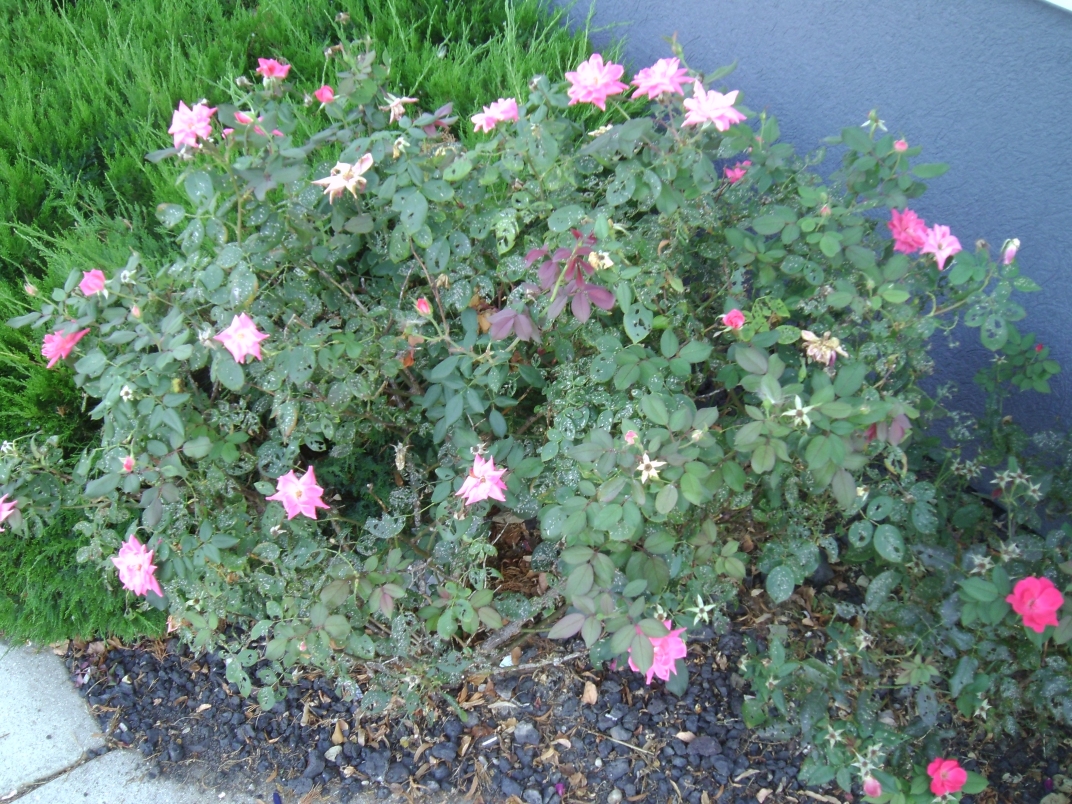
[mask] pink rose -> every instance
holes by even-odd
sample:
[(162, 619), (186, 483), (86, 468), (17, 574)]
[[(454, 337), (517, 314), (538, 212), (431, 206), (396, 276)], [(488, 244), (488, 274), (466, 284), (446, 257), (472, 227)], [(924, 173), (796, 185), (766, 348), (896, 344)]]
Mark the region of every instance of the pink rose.
[(924, 222), (912, 209), (906, 209), (902, 212), (891, 208), (891, 220), (886, 224), (894, 240), (894, 251), (909, 254), (919, 250), (924, 244), (928, 231)]
[(909, 147), (907, 141), (903, 139), (898, 139), (900, 140), (895, 141), (893, 145), (894, 150), (898, 152), (902, 152), (906, 151)]
[(79, 284), (79, 288), (83, 294), (87, 297), (101, 292), (105, 287), (106, 278), (104, 273), (98, 268), (88, 272), (83, 272), (83, 278)]
[(135, 467), (136, 460), (134, 456), (130, 455), (123, 458), (122, 467), (123, 471), (128, 473), (132, 472)]
[(61, 330), (57, 330), (53, 333), (44, 336), (41, 354), (48, 359), (47, 368), (52, 368), (59, 360), (67, 358), (79, 340), (91, 331), (87, 328), (75, 333), (65, 333)]
[(618, 80), (624, 72), (624, 67), (614, 63), (604, 63), (601, 54), (596, 53), (577, 67), (576, 71), (565, 72), (565, 78), (571, 83), (567, 93), (570, 98), (569, 106), (579, 103), (591, 103), (605, 111), (607, 97), (620, 93), (627, 89), (627, 85)]
[(317, 519), (316, 508), (329, 509), (328, 505), (322, 501), (323, 488), (317, 484), (313, 467), (311, 465), (305, 474), (299, 479), (293, 470), (278, 478), (276, 494), (266, 497), (266, 500), (279, 501), (283, 505), (289, 521), (300, 514), (313, 519)]
[(863, 781), (863, 791), (866, 796), (871, 797), (877, 797), (882, 795), (882, 787), (880, 782), (872, 776), (867, 776)]
[(926, 231), (921, 253), (931, 254), (935, 257), (939, 271), (944, 270), (947, 259), (962, 250), (959, 240), (952, 235), (948, 226), (937, 225)]
[(664, 58), (658, 60), (655, 64), (638, 72), (631, 83), (638, 88), (632, 95), (634, 99), (645, 95), (653, 101), (663, 94), (670, 94), (683, 95), (683, 84), (694, 81), (688, 74), (686, 69), (680, 67), (680, 61), (676, 58)]
[(634, 430), (629, 430), (624, 434), (624, 438), (628, 445), (634, 445), (638, 439), (638, 435)]
[(113, 556), (111, 560), (118, 570), (120, 581), (123, 587), (139, 595), (146, 595), (149, 590), (162, 597), (163, 593), (155, 576), (156, 566), (152, 564), (153, 552), (149, 550), (132, 535), (127, 542), (123, 543), (117, 556)]
[(232, 355), (237, 363), (245, 363), (246, 358), (251, 356), (262, 361), (260, 342), (268, 338), (268, 334), (258, 331), (254, 322), (247, 314), (243, 313), (234, 317), (230, 326), (213, 337), (213, 339), (221, 342)]
[(744, 314), (738, 309), (735, 308), (721, 316), (722, 323), (730, 329), (737, 331), (741, 329), (746, 322)]
[(167, 132), (173, 136), (174, 147), (178, 149), (187, 146), (194, 148), (199, 147), (199, 139), (206, 139), (211, 136), (211, 117), (217, 110), (202, 103), (195, 104), (191, 109), (181, 100), (173, 116), (171, 126)]
[(927, 767), (927, 772), (931, 777), (930, 791), (937, 796), (959, 792), (967, 782), (967, 773), (959, 764), (957, 760), (948, 760), (936, 757)]
[(750, 159), (745, 161), (737, 162), (732, 168), (728, 167), (724, 167), (724, 173), (729, 182), (733, 184), (742, 179), (747, 174), (747, 169), (751, 164)]
[[(16, 511), (17, 505), (17, 500), (7, 501), (7, 494), (0, 496), (0, 523), (4, 522)], [(0, 527), (0, 532), (4, 532), (4, 528)]]
[(1044, 577), (1030, 576), (1019, 581), (1015, 586), (1012, 594), (1006, 596), (1006, 601), (1012, 605), (1014, 611), (1022, 616), (1024, 626), (1038, 633), (1042, 633), (1048, 625), (1058, 626), (1056, 613), (1064, 603), (1064, 598), (1051, 581)]
[(426, 298), (422, 297), (416, 301), (415, 306), (418, 313), (423, 316), (430, 316), (432, 312), (429, 301)]
[(684, 106), (687, 112), (683, 125), (687, 126), (698, 125), (708, 122), (713, 123), (716, 129), (721, 132), (727, 131), (730, 126), (746, 119), (745, 115), (733, 107), (739, 93), (738, 89), (725, 94), (712, 90), (707, 92), (700, 83), (696, 81), (692, 97), (685, 99)]
[(257, 73), (263, 76), (266, 82), (275, 79), (281, 80), (286, 78), (291, 66), (283, 64), (274, 59), (267, 59), (259, 58)]
[(331, 104), (335, 99), (333, 88), (329, 85), (323, 85), (313, 93), (315, 98), (322, 104)]
[(485, 459), (479, 454), (474, 457), (474, 463), (461, 487), (454, 495), (463, 498), (466, 506), (488, 499), (492, 499), (505, 502), (504, 492), (507, 487), (502, 478), (506, 468), (496, 468), (493, 458)]
[[(671, 674), (676, 675), (676, 659), (683, 658), (687, 655), (687, 649), (684, 641), (680, 635), (685, 632), (685, 628), (672, 630), (672, 621), (667, 620), (663, 623), (670, 632), (667, 636), (657, 638), (648, 637), (653, 646), (654, 652), (653, 662), (646, 675), (646, 683), (650, 685), (655, 675), (664, 681), (669, 681)], [(630, 649), (629, 667), (635, 671), (641, 672), (633, 661)], [(638, 634), (642, 633), (638, 625), (636, 629)]]
[(1003, 265), (1009, 265), (1015, 259), (1020, 245), (1019, 239), (1014, 238), (1005, 242), (1003, 253)]

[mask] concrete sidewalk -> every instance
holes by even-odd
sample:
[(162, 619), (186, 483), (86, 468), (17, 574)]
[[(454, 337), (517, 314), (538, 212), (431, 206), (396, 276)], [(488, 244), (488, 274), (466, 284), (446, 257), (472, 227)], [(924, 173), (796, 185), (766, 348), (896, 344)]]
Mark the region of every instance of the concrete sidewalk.
[(104, 747), (106, 743), (86, 703), (71, 685), (62, 661), (46, 648), (10, 647), (0, 642), (0, 801), (16, 801), (32, 804), (143, 804), (148, 801), (170, 804), (202, 804), (226, 802), (257, 804), (251, 797), (180, 785), (164, 779), (149, 779), (147, 762), (137, 751), (115, 750), (91, 758), (86, 752)]

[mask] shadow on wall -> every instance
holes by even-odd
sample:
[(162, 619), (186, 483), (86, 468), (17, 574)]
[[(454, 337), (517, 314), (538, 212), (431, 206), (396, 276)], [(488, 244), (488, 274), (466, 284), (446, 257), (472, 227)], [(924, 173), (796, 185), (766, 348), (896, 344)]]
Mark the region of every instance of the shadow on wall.
[[(1030, 432), (1072, 421), (1072, 293), (1072, 53), (1072, 13), (1037, 0), (903, 0), (895, 4), (872, 0), (826, 0), (822, 3), (771, 0), (594, 0), (597, 47), (624, 37), (629, 73), (671, 54), (666, 39), (676, 33), (691, 67), (708, 71), (737, 60), (739, 65), (729, 80), (750, 109), (764, 109), (778, 118), (783, 138), (803, 153), (818, 147), (823, 139), (863, 120), (876, 107), (891, 132), (925, 148), (921, 160), (947, 162), (952, 167), (912, 206), (925, 218), (948, 224), (969, 250), (980, 237), (990, 243), (994, 254), (1007, 237), (1021, 239), (1020, 266), (1045, 289), (1022, 299), (1029, 316), (1017, 325), (1022, 332), (1036, 332), (1062, 366), (1049, 396), (1029, 392), (1013, 398), (1006, 408)], [(983, 401), (971, 378), (990, 355), (979, 343), (977, 332), (962, 328), (954, 333), (955, 347), (939, 337), (934, 353), (940, 381), (954, 381), (960, 389), (951, 406), (978, 412)], [(589, 8), (580, 0), (572, 8), (571, 19), (581, 23)]]

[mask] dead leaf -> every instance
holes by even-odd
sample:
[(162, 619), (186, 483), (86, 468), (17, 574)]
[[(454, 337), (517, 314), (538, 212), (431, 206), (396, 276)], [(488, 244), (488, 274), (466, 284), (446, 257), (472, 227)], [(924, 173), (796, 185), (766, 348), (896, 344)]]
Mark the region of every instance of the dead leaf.
[(598, 690), (595, 684), (590, 681), (586, 681), (584, 685), (584, 690), (582, 696), (582, 703), (589, 705), (595, 705), (598, 700)]
[(563, 737), (559, 737), (552, 741), (553, 744), (561, 745), (563, 747), (567, 750), (571, 748), (571, 742), (567, 739)]
[(342, 721), (336, 721), (335, 728), (331, 737), (331, 742), (335, 745), (339, 745), (345, 742), (345, 736), (342, 730)]
[(50, 646), (54, 654), (58, 656), (64, 656), (67, 652), (69, 644), (69, 640), (63, 640), (63, 641), (52, 643)]
[(300, 722), (300, 725), (304, 726), (308, 726), (312, 719), (312, 714), (310, 705), (307, 701), (304, 705), (303, 712)]
[(734, 779), (734, 781), (739, 782), (751, 776), (759, 773), (759, 770), (755, 769), (750, 769), (743, 772)]
[(695, 739), (696, 735), (690, 731), (680, 731), (674, 736), (679, 740), (687, 744)]
[(206, 703), (198, 706), (196, 710), (197, 714), (211, 709), (213, 705)]
[(711, 804), (711, 800), (710, 797), (706, 791), (702, 791), (701, 796), (701, 804)]
[(770, 795), (773, 791), (768, 788), (763, 788), (758, 792), (756, 797), (759, 804), (763, 804), (763, 803)]
[(519, 666), (521, 658), (522, 651), (520, 647), (515, 647), (511, 652), (511, 657), (513, 666)]

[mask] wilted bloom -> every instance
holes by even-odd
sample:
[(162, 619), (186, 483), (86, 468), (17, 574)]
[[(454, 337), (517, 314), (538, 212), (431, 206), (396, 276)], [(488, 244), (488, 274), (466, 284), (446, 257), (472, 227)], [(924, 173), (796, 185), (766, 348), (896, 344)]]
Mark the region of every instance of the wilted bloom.
[(718, 131), (725, 132), (730, 126), (746, 119), (746, 115), (735, 109), (733, 105), (739, 93), (738, 89), (725, 94), (712, 90), (707, 92), (700, 83), (696, 81), (692, 97), (685, 99), (684, 106), (687, 112), (683, 125), (698, 125), (708, 122), (713, 123)]
[(1020, 246), (1020, 242), (1018, 238), (1007, 240), (1003, 246), (1003, 264), (1008, 265), (1013, 262)]
[[(15, 511), (17, 507), (17, 500), (7, 500), (7, 494), (5, 494), (0, 497), (0, 523), (2, 523), (8, 519)], [(0, 532), (4, 532), (4, 528), (0, 527)]]
[(79, 288), (83, 294), (87, 297), (101, 292), (105, 287), (106, 278), (104, 273), (99, 269), (95, 269), (88, 272), (83, 272), (83, 278), (79, 284)]
[(967, 772), (959, 766), (958, 760), (949, 760), (941, 758), (936, 758), (927, 766), (927, 773), (931, 778), (930, 791), (937, 796), (942, 796), (948, 793), (955, 793), (961, 791), (967, 780)]
[(848, 358), (848, 354), (841, 348), (839, 339), (830, 336), (830, 331), (826, 332), (820, 337), (809, 331), (802, 329), (801, 336), (806, 343), (805, 350), (806, 354), (812, 359), (827, 366), (832, 366), (838, 355)]
[(944, 270), (946, 260), (962, 250), (959, 240), (952, 235), (948, 226), (936, 225), (927, 231), (924, 243), (921, 249), (922, 253), (931, 254), (935, 257), (939, 271)]
[(456, 492), (455, 496), (464, 498), (465, 505), (471, 505), (487, 499), (492, 499), (505, 502), (504, 492), (507, 487), (502, 478), (506, 468), (495, 468), (494, 459), (490, 457), (486, 460), (478, 453), (474, 458), (474, 463), (460, 489)]
[(902, 152), (906, 151), (909, 147), (907, 141), (903, 139), (899, 139), (894, 142), (893, 145), (894, 150), (898, 152)]
[(652, 460), (645, 451), (637, 468), (641, 473), (641, 483), (646, 483), (651, 479), (659, 479), (658, 471), (660, 467), (665, 466), (667, 462)]
[(416, 98), (395, 96), (389, 93), (383, 93), (388, 105), (379, 107), (380, 111), (388, 111), (390, 115), (389, 123), (393, 124), (405, 115), (405, 105), (418, 102)]
[(894, 241), (894, 251), (909, 254), (919, 250), (924, 245), (928, 231), (924, 222), (912, 209), (905, 209), (902, 213), (895, 209), (891, 209), (891, 219), (887, 224)]
[(333, 88), (329, 85), (323, 85), (313, 93), (315, 98), (322, 104), (326, 105), (332, 103), (335, 99)]
[(641, 70), (633, 77), (632, 85), (638, 87), (631, 97), (638, 98), (643, 95), (653, 100), (665, 93), (683, 95), (683, 84), (694, 81), (688, 74), (686, 69), (680, 67), (680, 61), (676, 58), (662, 58), (650, 67)]
[(567, 93), (570, 98), (569, 106), (579, 103), (591, 103), (604, 111), (607, 97), (620, 93), (627, 89), (627, 85), (618, 80), (624, 72), (624, 67), (612, 62), (604, 63), (601, 54), (596, 53), (577, 67), (576, 71), (565, 72), (565, 78), (571, 83)]
[(123, 587), (139, 595), (146, 595), (149, 590), (162, 597), (163, 593), (155, 576), (156, 566), (152, 564), (153, 552), (149, 550), (132, 535), (127, 542), (123, 543), (117, 556), (111, 557), (111, 561), (117, 567), (120, 581)]
[(747, 169), (751, 164), (751, 160), (744, 160), (735, 164), (732, 168), (728, 167), (724, 167), (724, 173), (729, 182), (733, 184), (742, 179), (747, 174)]
[(317, 517), (316, 508), (326, 509), (330, 507), (322, 501), (323, 488), (317, 484), (313, 467), (310, 465), (306, 473), (299, 479), (293, 469), (285, 475), (279, 477), (277, 483), (276, 494), (266, 497), (266, 500), (272, 500), (281, 502), (289, 520), (300, 514), (304, 515), (315, 520)]
[(245, 313), (234, 316), (230, 326), (214, 336), (214, 340), (221, 342), (232, 355), (235, 361), (240, 364), (244, 363), (247, 357), (251, 356), (262, 360), (260, 342), (266, 339), (270, 336), (258, 330), (253, 320)]
[(166, 622), (167, 633), (169, 634), (179, 629), (182, 621), (180, 620), (175, 620), (173, 616), (169, 615)]
[(373, 164), (373, 158), (371, 154), (364, 154), (357, 163), (351, 164), (339, 162), (332, 168), (329, 176), (313, 181), (313, 184), (324, 187), (324, 193), (329, 196), (330, 204), (345, 191), (350, 192), (356, 199), (358, 190), (363, 190), (368, 182), (363, 175)]
[(122, 467), (123, 471), (128, 473), (132, 472), (135, 467), (136, 461), (135, 456), (129, 455), (124, 457), (122, 463)]
[(603, 270), (614, 266), (614, 262), (608, 253), (604, 251), (593, 251), (588, 256), (588, 263), (596, 270)]
[(628, 445), (634, 445), (638, 438), (638, 434), (633, 430), (629, 430), (624, 434), (624, 438)]
[(211, 136), (211, 126), (210, 119), (217, 109), (208, 107), (203, 103), (195, 104), (191, 109), (181, 100), (178, 107), (174, 113), (171, 125), (167, 132), (173, 136), (174, 148), (181, 148), (185, 146), (199, 147), (198, 138), (205, 139)]
[(422, 297), (416, 301), (415, 306), (418, 313), (423, 316), (430, 316), (432, 312), (429, 301), (426, 298)]
[(281, 63), (274, 59), (270, 59), (258, 58), (258, 67), (256, 71), (258, 74), (262, 75), (266, 84), (272, 80), (282, 80), (286, 78), (289, 72), (291, 65)]
[(516, 100), (512, 98), (505, 99), (501, 98), (491, 104), (483, 107), (483, 113), (474, 114), (471, 118), (476, 132), (491, 132), (499, 122), (515, 121), (519, 120), (519, 112)]
[(911, 422), (904, 413), (896, 415), (889, 423), (880, 422), (870, 425), (865, 434), (865, 439), (868, 444), (877, 439), (881, 442), (887, 442), (895, 446), (899, 445), (911, 430)]
[(78, 332), (72, 333), (64, 333), (61, 329), (44, 336), (41, 354), (48, 359), (47, 368), (52, 368), (59, 360), (67, 358), (80, 339), (90, 332), (89, 327)]
[(880, 782), (872, 776), (867, 776), (863, 781), (863, 791), (865, 796), (872, 797), (879, 797), (882, 793), (882, 787)]
[(1058, 626), (1056, 613), (1064, 603), (1064, 598), (1051, 581), (1044, 577), (1033, 577), (1029, 576), (1019, 581), (1015, 586), (1012, 593), (1006, 597), (1006, 601), (1012, 605), (1014, 611), (1022, 616), (1024, 626), (1038, 633), (1042, 633), (1048, 625)]
[(493, 340), (501, 340), (507, 338), (512, 332), (519, 340), (540, 342), (540, 330), (530, 317), (526, 311), (519, 311), (512, 308), (505, 308), (489, 316), (490, 327), (489, 334)]
[(735, 308), (720, 317), (726, 327), (735, 331), (740, 330), (746, 322), (745, 316), (739, 309)]
[[(654, 651), (653, 662), (646, 675), (646, 683), (650, 684), (655, 676), (665, 681), (669, 680), (671, 675), (677, 673), (675, 663), (677, 659), (685, 658), (687, 651), (684, 641), (680, 635), (685, 632), (685, 628), (672, 630), (672, 621), (665, 619), (664, 624), (667, 629), (671, 629), (669, 634), (663, 637), (648, 637), (652, 644)], [(632, 659), (632, 651), (630, 647), (629, 667), (635, 671), (641, 672)], [(638, 634), (642, 633), (638, 625), (636, 629)]]

